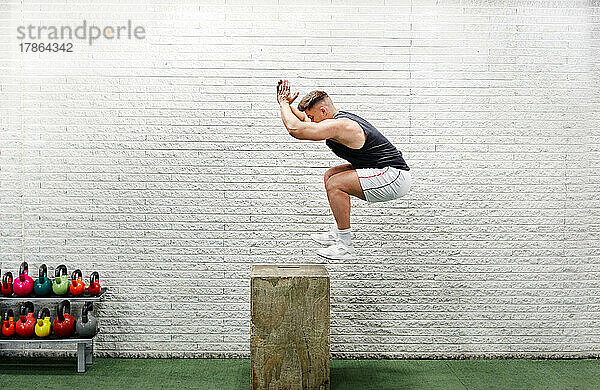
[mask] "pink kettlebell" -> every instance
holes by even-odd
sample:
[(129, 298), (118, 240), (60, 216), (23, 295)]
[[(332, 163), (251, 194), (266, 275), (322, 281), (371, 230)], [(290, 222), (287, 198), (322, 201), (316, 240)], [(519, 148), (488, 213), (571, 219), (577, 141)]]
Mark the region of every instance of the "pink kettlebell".
[(32, 278), (28, 274), (28, 266), (27, 262), (23, 262), (20, 267), (19, 276), (15, 278), (13, 285), (13, 291), (16, 295), (24, 297), (29, 295), (33, 290), (33, 285), (34, 283)]

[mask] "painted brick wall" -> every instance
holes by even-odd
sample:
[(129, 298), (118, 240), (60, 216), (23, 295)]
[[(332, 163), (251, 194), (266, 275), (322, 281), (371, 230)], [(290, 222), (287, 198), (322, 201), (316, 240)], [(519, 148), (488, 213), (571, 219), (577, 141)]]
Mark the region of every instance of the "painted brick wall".
[[(600, 279), (599, 106), (600, 5), (599, 1), (438, 0), (371, 1), (345, 0), (293, 1), (30, 1), (4, 0), (0, 5), (0, 268), (15, 271), (24, 259), (35, 269), (43, 262), (53, 268), (62, 263), (87, 275), (96, 269), (111, 292), (98, 310), (103, 327), (95, 349), (101, 356), (192, 357), (249, 357), (249, 274), (253, 263), (321, 263), (307, 234), (326, 229), (331, 220), (321, 178), (326, 168), (341, 163), (323, 144), (292, 139), (283, 128), (274, 95), (276, 80), (285, 76), (301, 94), (316, 88), (326, 89), (339, 108), (357, 113), (373, 123), (402, 151), (413, 172), (414, 186), (410, 194), (398, 201), (373, 205), (353, 200), (353, 224), (358, 261), (325, 263), (331, 275), (331, 350), (334, 357), (593, 356), (599, 355)], [(80, 25), (83, 19), (99, 25), (132, 24), (145, 26), (146, 40), (97, 41), (92, 46), (76, 41), (73, 53), (19, 53), (17, 25)], [(0, 354), (35, 353), (46, 345), (22, 352), (3, 345)]]
[(600, 258), (600, 136), (600, 0), (590, 1), (591, 41), (591, 70), (592, 79), (590, 84), (591, 96), (591, 115), (589, 129), (589, 190), (588, 194), (589, 204), (588, 208), (590, 249), (589, 258), (589, 288), (585, 293), (587, 302), (588, 312), (584, 314), (584, 323), (588, 333), (586, 341), (588, 350), (597, 353), (600, 336), (600, 330), (597, 326), (598, 322), (598, 313), (600, 309), (600, 301), (599, 286), (600, 276), (598, 262)]

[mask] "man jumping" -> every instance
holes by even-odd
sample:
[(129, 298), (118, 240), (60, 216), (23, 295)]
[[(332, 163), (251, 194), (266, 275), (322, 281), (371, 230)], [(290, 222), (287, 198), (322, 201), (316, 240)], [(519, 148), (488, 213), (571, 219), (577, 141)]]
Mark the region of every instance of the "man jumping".
[(316, 90), (309, 93), (301, 100), (297, 109), (290, 105), (298, 97), (298, 92), (292, 96), (288, 80), (280, 80), (277, 87), (277, 99), (279, 103), (283, 123), (290, 135), (297, 139), (318, 141), (325, 140), (327, 146), (339, 157), (346, 160), (350, 163), (333, 167), (325, 171), (324, 182), (329, 204), (336, 222), (330, 231), (310, 235), (313, 240), (328, 247), (316, 251), (320, 256), (330, 259), (340, 260), (351, 259), (356, 256), (351, 237), (350, 216), (350, 195), (357, 197), (370, 203), (387, 201), (399, 198), (407, 194), (412, 182), (408, 166), (399, 151), (371, 124), (357, 115), (336, 109), (327, 93)]

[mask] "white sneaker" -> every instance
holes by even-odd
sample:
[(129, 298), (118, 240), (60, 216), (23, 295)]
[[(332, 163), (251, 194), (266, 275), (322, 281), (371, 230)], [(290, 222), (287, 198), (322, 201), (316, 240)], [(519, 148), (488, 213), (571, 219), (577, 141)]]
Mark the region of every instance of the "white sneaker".
[(335, 244), (328, 247), (317, 250), (318, 255), (328, 259), (337, 260), (350, 260), (356, 258), (356, 253), (354, 249), (353, 245), (347, 246), (343, 243), (341, 241), (337, 241)]
[(337, 237), (337, 232), (331, 230), (323, 233), (314, 233), (310, 235), (310, 238), (316, 242), (323, 245), (329, 245), (327, 246), (333, 245), (337, 242), (338, 236)]

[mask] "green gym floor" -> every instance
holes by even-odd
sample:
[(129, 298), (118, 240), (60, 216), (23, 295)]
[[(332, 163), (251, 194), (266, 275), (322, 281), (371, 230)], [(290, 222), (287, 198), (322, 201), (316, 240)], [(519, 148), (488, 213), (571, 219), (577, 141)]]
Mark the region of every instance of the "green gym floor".
[[(529, 390), (540, 389), (600, 389), (600, 360), (591, 359), (575, 360), (517, 360), (331, 360), (331, 389), (416, 389), (420, 390), (435, 389), (445, 390), (462, 389), (508, 390), (517, 389)], [(120, 359), (97, 358), (85, 374), (77, 374), (75, 359), (8, 358), (3, 356), (0, 361), (0, 388), (47, 389), (211, 389), (219, 390), (250, 389), (250, 361), (246, 359)]]

